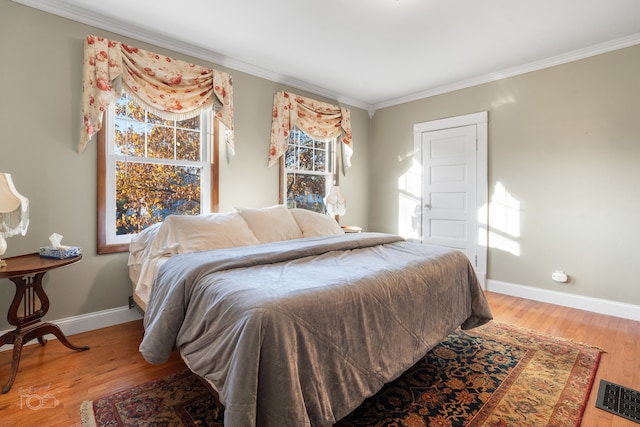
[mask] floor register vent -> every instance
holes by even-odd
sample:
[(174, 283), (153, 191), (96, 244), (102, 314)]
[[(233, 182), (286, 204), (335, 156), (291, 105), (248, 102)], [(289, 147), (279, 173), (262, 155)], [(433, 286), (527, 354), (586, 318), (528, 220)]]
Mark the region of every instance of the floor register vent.
[(598, 396), (596, 402), (596, 407), (633, 421), (640, 424), (640, 392), (609, 382), (605, 380), (601, 380), (598, 392)]

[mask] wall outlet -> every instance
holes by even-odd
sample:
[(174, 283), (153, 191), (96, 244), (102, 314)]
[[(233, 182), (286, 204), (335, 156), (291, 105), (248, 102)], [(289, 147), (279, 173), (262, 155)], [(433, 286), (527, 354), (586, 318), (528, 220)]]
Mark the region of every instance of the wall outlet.
[(553, 272), (551, 276), (552, 280), (556, 282), (565, 283), (568, 281), (568, 277), (566, 273), (563, 271), (558, 270), (554, 272)]

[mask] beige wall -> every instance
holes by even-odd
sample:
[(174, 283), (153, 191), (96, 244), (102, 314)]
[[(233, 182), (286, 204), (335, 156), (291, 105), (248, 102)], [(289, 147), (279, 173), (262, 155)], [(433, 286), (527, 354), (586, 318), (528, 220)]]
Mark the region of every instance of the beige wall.
[[(480, 111), (489, 111), (489, 187), (491, 196), (500, 184), (519, 205), (511, 217), (519, 225), (517, 236), (504, 235), (493, 214), (490, 225), (497, 235), (511, 239), (520, 250), (517, 256), (498, 247), (498, 238), (490, 240), (488, 279), (640, 305), (638, 242), (640, 238), (640, 141), (640, 45), (561, 66), (380, 110), (370, 121), (366, 111), (351, 107), (355, 150), (352, 168), (340, 182), (349, 205), (342, 223), (360, 225), (371, 231), (397, 232), (397, 179), (407, 170), (413, 149), (413, 124)], [(92, 143), (82, 155), (76, 152), (80, 115), (82, 40), (89, 33), (115, 38), (145, 48), (230, 72), (234, 79), (237, 154), (230, 165), (222, 164), (220, 209), (227, 212), (235, 206), (263, 206), (278, 203), (278, 170), (266, 168), (273, 93), (286, 87), (270, 81), (208, 63), (3, 0), (0, 6), (0, 171), (12, 173), (18, 188), (31, 201), (31, 223), (27, 236), (10, 237), (7, 256), (37, 251), (54, 231), (65, 235), (64, 243), (82, 246), (85, 254), (82, 263), (49, 273), (44, 282), (52, 303), (47, 319), (58, 319), (126, 305), (130, 291), (125, 254), (96, 255), (96, 146)], [(0, 313), (5, 313), (13, 295), (13, 285), (7, 280), (0, 280)], [(558, 285), (549, 278), (554, 269), (565, 269), (572, 279), (568, 284)], [(2, 317), (0, 329), (9, 329)], [(298, 94), (319, 97), (293, 89)]]
[[(501, 187), (509, 193), (511, 206), (509, 220), (517, 225), (517, 233), (504, 233), (497, 211), (491, 210), (490, 227), (493, 234), (489, 242), (488, 279), (640, 305), (640, 213), (640, 45), (583, 60), (381, 110), (373, 117), (371, 131), (371, 181), (370, 229), (396, 233), (397, 215), (397, 180), (408, 168), (414, 144), (412, 130), (416, 123), (488, 110), (489, 122), (489, 198)], [(560, 284), (551, 281), (551, 272), (563, 268), (571, 277), (570, 283)], [(507, 238), (516, 251), (501, 243)], [(491, 209), (501, 209), (496, 200)]]
[[(86, 34), (102, 35), (184, 60), (228, 71), (234, 79), (236, 142), (236, 155), (231, 164), (222, 166), (220, 195), (221, 210), (229, 212), (234, 206), (255, 207), (278, 203), (278, 168), (267, 168), (273, 96), (278, 90), (291, 89), (275, 83), (107, 32), (7, 1), (0, 4), (0, 131), (0, 171), (11, 173), (18, 190), (30, 200), (31, 221), (27, 235), (9, 238), (7, 256), (33, 252), (48, 242), (48, 238), (54, 231), (64, 235), (63, 243), (81, 246), (85, 255), (81, 263), (51, 272), (45, 278), (45, 288), (51, 300), (51, 308), (46, 319), (59, 319), (124, 306), (131, 293), (127, 268), (127, 254), (96, 255), (96, 145), (91, 142), (84, 153), (78, 154), (76, 149), (80, 126), (80, 107), (83, 40)], [(351, 107), (355, 154), (352, 167), (340, 182), (348, 201), (348, 210), (341, 222), (366, 225), (367, 221), (369, 116), (366, 111)], [(13, 296), (13, 284), (4, 278), (0, 283), (0, 330), (8, 329), (5, 314)], [(295, 89), (294, 93), (321, 98)]]

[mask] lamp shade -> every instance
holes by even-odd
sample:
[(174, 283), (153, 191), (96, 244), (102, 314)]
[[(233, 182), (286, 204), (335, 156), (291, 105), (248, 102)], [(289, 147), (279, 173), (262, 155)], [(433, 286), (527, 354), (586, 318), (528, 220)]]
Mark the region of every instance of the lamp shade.
[(10, 237), (19, 234), (25, 235), (29, 224), (28, 208), (29, 204), (28, 199), (20, 194), (15, 187), (11, 175), (6, 173), (0, 173), (0, 237)]
[(325, 204), (328, 214), (332, 216), (339, 215), (344, 215), (346, 211), (346, 201), (340, 191), (339, 186), (332, 186), (328, 195), (324, 199)]

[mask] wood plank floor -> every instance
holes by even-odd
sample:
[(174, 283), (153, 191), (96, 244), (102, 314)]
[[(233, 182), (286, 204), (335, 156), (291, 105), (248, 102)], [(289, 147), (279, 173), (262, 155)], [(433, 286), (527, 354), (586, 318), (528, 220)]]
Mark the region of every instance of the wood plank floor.
[[(184, 364), (175, 352), (168, 363), (158, 366), (147, 364), (137, 350), (142, 336), (141, 320), (72, 336), (69, 340), (76, 345), (90, 345), (91, 349), (85, 352), (73, 352), (54, 339), (42, 347), (36, 344), (25, 347), (16, 380), (10, 392), (0, 396), (0, 426), (38, 425), (43, 426), (81, 426), (79, 408), (82, 401), (94, 399), (118, 390), (154, 379), (182, 369)], [(600, 377), (637, 390), (640, 386), (640, 322), (550, 305), (493, 293), (486, 293), (494, 313), (495, 320), (598, 346), (605, 350), (586, 410), (582, 425), (586, 427), (606, 427), (639, 426), (635, 423), (596, 408), (595, 401)], [(0, 385), (4, 385), (10, 372), (11, 351), (0, 352)], [(49, 398), (39, 399), (48, 394)]]

